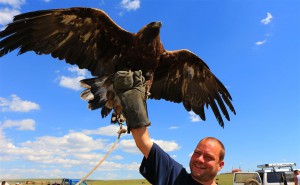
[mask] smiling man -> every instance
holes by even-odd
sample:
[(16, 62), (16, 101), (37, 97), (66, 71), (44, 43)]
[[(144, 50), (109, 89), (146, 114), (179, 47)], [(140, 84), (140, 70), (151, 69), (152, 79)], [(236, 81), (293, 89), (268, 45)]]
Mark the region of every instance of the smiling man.
[(217, 139), (212, 137), (206, 137), (199, 142), (192, 156), (190, 161), (190, 165), (191, 175), (193, 179), (202, 184), (207, 185), (215, 184), (214, 179), (214, 178), (224, 165), (225, 148), (223, 144)]
[(216, 185), (214, 178), (224, 165), (225, 148), (221, 142), (215, 138), (211, 137), (208, 137), (201, 140), (196, 147), (190, 161), (190, 167), (191, 173), (187, 173), (186, 169), (180, 164), (173, 159), (155, 143), (151, 141), (147, 126), (151, 124), (148, 118), (147, 110), (145, 101), (147, 96), (146, 86), (141, 73), (133, 73), (136, 75), (125, 75), (129, 73), (119, 73), (115, 77), (115, 82), (118, 82), (122, 88), (117, 90), (117, 94), (124, 109), (123, 113), (125, 115), (127, 127), (131, 131), (136, 144), (140, 151), (143, 153), (144, 157), (140, 167), (140, 172), (151, 184), (156, 185)]
[(210, 137), (205, 138), (200, 141), (195, 149), (190, 161), (190, 167), (191, 173), (188, 173), (184, 167), (173, 159), (156, 144), (150, 140), (150, 136), (148, 130), (146, 126), (141, 127), (136, 129), (131, 129), (131, 131), (137, 146), (144, 155), (144, 158), (140, 167), (140, 172), (151, 184), (158, 185), (200, 185), (198, 184), (207, 185), (215, 185), (216, 183), (214, 179), (217, 174), (222, 168), (224, 165), (224, 160), (225, 150), (223, 144), (218, 140), (216, 138)]

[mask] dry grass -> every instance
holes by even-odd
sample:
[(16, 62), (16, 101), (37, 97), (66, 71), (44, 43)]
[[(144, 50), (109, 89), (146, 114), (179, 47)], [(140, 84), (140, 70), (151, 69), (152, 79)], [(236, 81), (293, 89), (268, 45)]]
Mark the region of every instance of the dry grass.
[[(136, 179), (132, 180), (88, 180), (86, 181), (88, 185), (150, 185), (150, 184), (147, 180), (143, 179)], [(15, 185), (15, 183), (20, 182), (18, 183), (23, 183), (23, 185), (25, 185), (24, 181), (33, 181), (36, 183), (33, 185), (47, 185), (47, 184), (49, 181), (51, 185), (52, 184), (55, 182), (60, 183), (61, 181), (61, 179), (18, 179), (14, 180), (8, 180), (8, 183), (11, 185)], [(232, 185), (232, 174), (219, 174), (218, 176), (217, 174), (216, 181), (217, 181), (219, 185)]]

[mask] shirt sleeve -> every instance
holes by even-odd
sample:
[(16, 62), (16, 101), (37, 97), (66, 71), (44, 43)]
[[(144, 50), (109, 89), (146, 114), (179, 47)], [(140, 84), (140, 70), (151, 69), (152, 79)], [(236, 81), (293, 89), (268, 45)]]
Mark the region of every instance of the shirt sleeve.
[(154, 143), (150, 151), (147, 159), (144, 157), (140, 167), (140, 172), (151, 184), (158, 185), (173, 185), (176, 180), (179, 174), (183, 172), (187, 173), (185, 169), (182, 165), (177, 162), (173, 159), (156, 144)]

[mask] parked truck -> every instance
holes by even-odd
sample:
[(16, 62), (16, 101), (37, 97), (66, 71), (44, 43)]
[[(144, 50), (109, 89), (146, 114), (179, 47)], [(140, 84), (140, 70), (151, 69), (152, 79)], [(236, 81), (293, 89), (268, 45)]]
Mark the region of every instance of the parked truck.
[(296, 163), (271, 163), (269, 164), (256, 165), (260, 169), (254, 172), (235, 172), (233, 176), (233, 185), (294, 185), (294, 181), (293, 166), (296, 166)]

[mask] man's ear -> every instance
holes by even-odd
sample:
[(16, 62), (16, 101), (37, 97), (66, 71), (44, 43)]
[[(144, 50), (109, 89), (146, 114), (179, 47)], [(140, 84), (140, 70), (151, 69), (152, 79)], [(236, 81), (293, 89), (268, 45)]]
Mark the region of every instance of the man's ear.
[(225, 163), (223, 162), (225, 161), (221, 161), (220, 160), (219, 165), (218, 171), (220, 171), (223, 167)]

